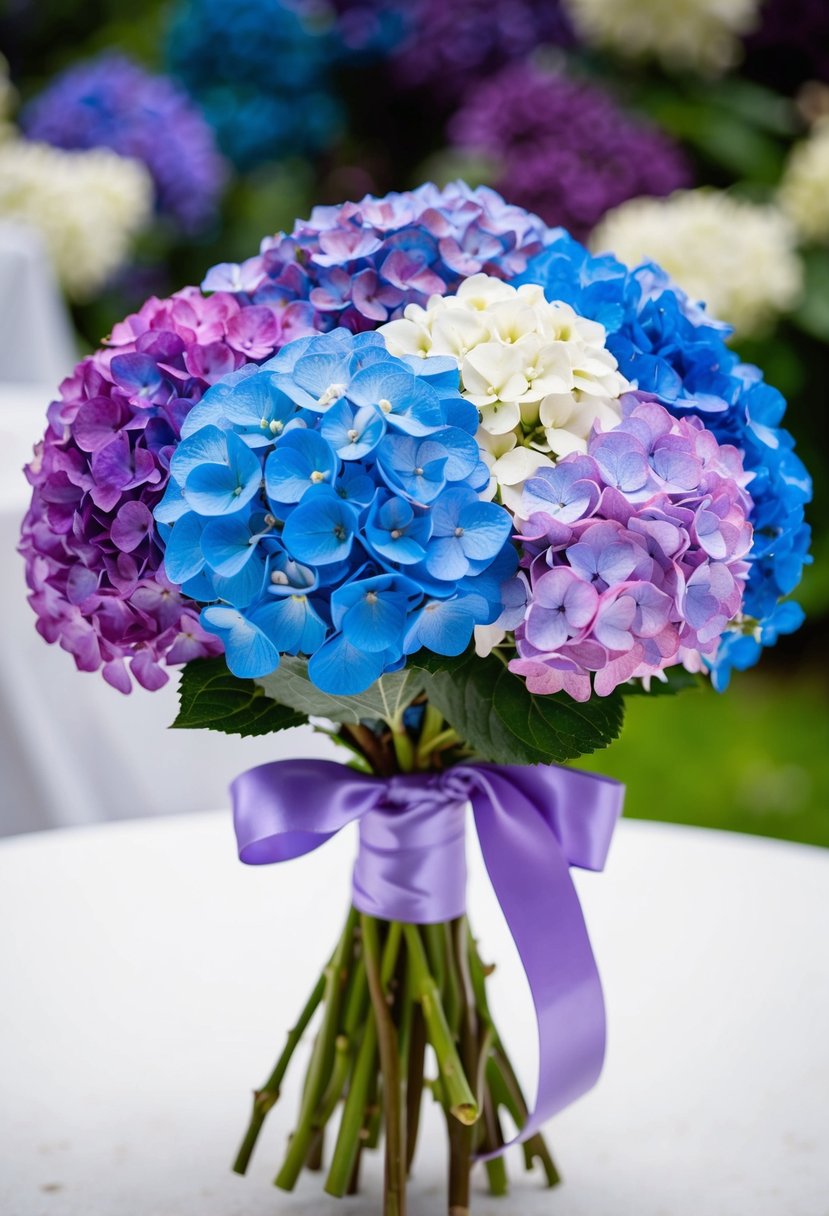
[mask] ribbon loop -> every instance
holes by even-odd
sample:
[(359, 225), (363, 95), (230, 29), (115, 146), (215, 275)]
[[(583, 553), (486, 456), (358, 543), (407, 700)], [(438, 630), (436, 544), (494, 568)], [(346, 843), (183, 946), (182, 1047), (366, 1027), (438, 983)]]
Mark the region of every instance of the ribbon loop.
[(443, 773), (411, 773), (382, 778), (359, 773), (329, 761), (287, 760), (260, 766), (238, 777), (231, 787), (239, 857), (250, 865), (281, 861), (312, 851), (350, 822), (360, 821), (360, 845), (353, 878), (353, 901), (359, 910), (386, 919), (426, 924), (455, 919), (465, 908), (464, 826), (467, 801), (471, 801), (485, 865), (524, 966), (536, 1011), (539, 1045), (539, 1079), (535, 1106), (517, 1139), (526, 1139), (554, 1114), (591, 1088), (601, 1071), (605, 1046), (605, 1015), (600, 980), (569, 866), (601, 871), (622, 806), (624, 787), (606, 778), (556, 766), (503, 766), (481, 763), (459, 765)]

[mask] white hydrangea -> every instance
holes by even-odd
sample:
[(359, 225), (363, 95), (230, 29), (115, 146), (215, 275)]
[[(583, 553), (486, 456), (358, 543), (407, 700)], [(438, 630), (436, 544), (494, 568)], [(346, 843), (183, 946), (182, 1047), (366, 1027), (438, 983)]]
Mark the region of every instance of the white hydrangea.
[(631, 267), (645, 260), (657, 262), (694, 301), (704, 301), (711, 315), (732, 325), (738, 337), (760, 335), (777, 314), (787, 311), (797, 301), (803, 273), (790, 223), (777, 208), (754, 204), (710, 188), (677, 192), (666, 199), (634, 199), (609, 212), (594, 231), (589, 242), (594, 251), (610, 251)]
[(149, 220), (153, 203), (153, 183), (143, 165), (103, 149), (69, 152), (43, 144), (13, 138), (0, 142), (0, 218), (30, 225), (39, 232), (63, 287), (75, 299), (89, 298), (127, 258), (134, 237)]
[(795, 145), (788, 159), (778, 193), (778, 203), (804, 240), (816, 242), (829, 240), (829, 117), (815, 124), (808, 138)]
[(542, 287), (528, 284), (515, 288), (483, 273), (467, 278), (454, 296), (433, 296), (426, 307), (408, 305), (402, 318), (379, 327), (389, 350), (393, 355), (452, 356), (459, 362), (462, 394), (479, 408), (480, 420), (478, 443), (492, 471), (490, 493), (500, 492), (504, 505), (516, 511), (525, 478), (541, 466), (552, 466), (556, 458), (572, 452), (584, 452), (592, 427), (597, 423), (606, 428), (615, 426), (622, 417), (618, 397), (629, 387), (605, 345), (606, 332), (601, 324), (579, 316), (567, 303), (546, 301)]
[(649, 56), (657, 59), (669, 69), (688, 69), (707, 74), (721, 72), (737, 61), (742, 53), (741, 40), (757, 23), (760, 0), (673, 0), (668, 8), (661, 0), (564, 0), (565, 7), (576, 30), (584, 42), (605, 47), (629, 57)]

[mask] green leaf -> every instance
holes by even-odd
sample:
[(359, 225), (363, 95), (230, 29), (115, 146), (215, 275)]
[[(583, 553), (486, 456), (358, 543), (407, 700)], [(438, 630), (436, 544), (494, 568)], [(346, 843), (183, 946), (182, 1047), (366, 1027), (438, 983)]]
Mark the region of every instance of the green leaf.
[(410, 666), (403, 670), (384, 675), (364, 692), (356, 696), (332, 696), (321, 691), (308, 680), (306, 661), (285, 656), (276, 671), (256, 681), (268, 697), (307, 716), (319, 717), (342, 723), (357, 724), (362, 721), (382, 719), (391, 725), (400, 718), (403, 712), (423, 690), (424, 684), (422, 673)]
[(583, 705), (562, 694), (539, 696), (530, 693), (524, 680), (510, 672), (496, 654), (483, 659), (471, 652), (452, 660), (422, 652), (410, 659), (410, 665), (421, 668), (428, 698), (442, 713), (472, 750), (483, 759), (497, 763), (545, 763), (566, 761), (607, 746), (620, 733), (623, 717), (623, 701), (618, 692), (606, 698), (593, 698)]
[(240, 679), (229, 673), (224, 657), (192, 661), (182, 671), (179, 690), (180, 712), (171, 727), (189, 729), (208, 729), (245, 736), (264, 735), (300, 725), (306, 721), (305, 715), (272, 700), (252, 680)]

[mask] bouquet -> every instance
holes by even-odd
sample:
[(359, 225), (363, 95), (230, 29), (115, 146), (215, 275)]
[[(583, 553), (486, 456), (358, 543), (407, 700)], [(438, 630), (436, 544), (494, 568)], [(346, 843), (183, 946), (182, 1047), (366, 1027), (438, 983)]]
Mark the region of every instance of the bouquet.
[[(781, 422), (784, 400), (725, 343), (729, 332), (650, 263), (628, 268), (610, 255), (592, 256), (573, 239), (492, 193), (458, 184), (316, 210), (243, 264), (214, 266), (201, 287), (148, 301), (64, 382), (28, 474), (34, 490), (21, 541), (39, 631), (120, 690), (160, 687), (182, 664), (179, 725), (258, 735), (309, 721), (348, 750), (348, 761), (280, 760), (239, 776), (232, 791), (239, 856), (248, 864), (280, 863), (316, 848), (348, 822), (360, 822), (352, 905), (336, 945), (269, 1078), (258, 1090), (234, 1168), (243, 1173), (299, 1040), (316, 1017), (316, 1032), (294, 1130), (275, 1179), (290, 1190), (304, 1168), (323, 1169), (329, 1194), (356, 1191), (362, 1154), (385, 1140), (385, 1214), (402, 1214), (425, 1090), (444, 1108), (449, 1140), (449, 1212), (468, 1212), (470, 1168), (482, 1159), (496, 1194), (508, 1186), (503, 1156), (514, 1129), (529, 1168), (538, 1161), (550, 1186), (559, 1179), (541, 1125), (596, 1082), (605, 1044), (600, 982), (569, 868), (602, 869), (623, 796), (616, 783), (563, 766), (619, 734), (625, 696), (663, 693), (710, 680), (718, 689), (803, 617), (790, 599), (808, 552), (809, 479)], [(538, 1021), (540, 1073), (534, 1105), (526, 1100), (486, 1001), (487, 966), (466, 917), (464, 841), (469, 801), (488, 870), (527, 972)]]

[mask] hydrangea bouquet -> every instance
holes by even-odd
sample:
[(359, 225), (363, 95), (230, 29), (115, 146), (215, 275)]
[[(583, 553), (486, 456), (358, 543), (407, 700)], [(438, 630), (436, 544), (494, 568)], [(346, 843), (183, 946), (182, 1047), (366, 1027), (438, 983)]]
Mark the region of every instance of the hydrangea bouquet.
[[(807, 557), (809, 480), (781, 423), (784, 400), (724, 342), (728, 332), (649, 263), (630, 269), (609, 255), (594, 257), (571, 238), (492, 193), (458, 185), (319, 209), (243, 264), (214, 266), (201, 287), (147, 302), (65, 381), (28, 474), (34, 490), (21, 541), (39, 631), (120, 690), (159, 688), (182, 663), (180, 725), (259, 735), (309, 721), (351, 751), (349, 764), (287, 759), (242, 774), (232, 790), (240, 859), (253, 865), (284, 861), (316, 848), (348, 822), (360, 822), (352, 906), (335, 949), (255, 1103), (235, 1168), (243, 1173), (299, 1038), (318, 1019), (297, 1121), (275, 1181), (290, 1190), (304, 1167), (325, 1168), (325, 1190), (339, 1196), (356, 1189), (361, 1155), (385, 1137), (385, 1214), (402, 1214), (425, 1084), (445, 1108), (449, 1140), (449, 1211), (468, 1212), (470, 1166), (482, 1158), (494, 1192), (507, 1188), (502, 1154), (513, 1132), (551, 1185), (558, 1177), (540, 1125), (593, 1084), (603, 1063), (604, 1015), (599, 981), (569, 867), (602, 868), (622, 799), (616, 783), (557, 765), (608, 744), (621, 729), (624, 695), (665, 692), (710, 679), (718, 689), (802, 618), (790, 596)], [(526, 1101), (486, 1002), (486, 969), (465, 917), (464, 830), (469, 801), (488, 871), (524, 963), (538, 1018), (540, 1074), (535, 1104)], [(438, 1073), (425, 1081), (426, 1045), (432, 1045)]]

